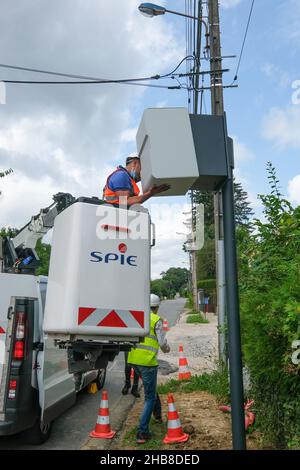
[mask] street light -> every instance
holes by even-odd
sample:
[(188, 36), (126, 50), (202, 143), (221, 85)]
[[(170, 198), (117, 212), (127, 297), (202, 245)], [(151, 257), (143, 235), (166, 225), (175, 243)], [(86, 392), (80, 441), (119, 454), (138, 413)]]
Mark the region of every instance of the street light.
[(138, 8), (139, 10), (143, 15), (147, 17), (151, 17), (165, 14), (166, 13), (166, 9), (164, 7), (150, 3), (142, 3)]
[(146, 2), (148, 3), (142, 3), (138, 8), (141, 13), (145, 16), (150, 17), (156, 16), (163, 15), (166, 13), (171, 13), (177, 15), (186, 17), (198, 20), (198, 18), (193, 16), (187, 15), (186, 14), (167, 9), (161, 6), (151, 3)]

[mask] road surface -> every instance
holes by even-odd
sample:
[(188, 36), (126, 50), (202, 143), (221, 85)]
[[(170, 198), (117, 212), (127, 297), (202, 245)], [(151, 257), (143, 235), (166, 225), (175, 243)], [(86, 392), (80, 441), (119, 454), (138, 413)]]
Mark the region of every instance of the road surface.
[[(72, 450), (79, 449), (86, 443), (90, 431), (94, 429), (97, 417), (99, 404), (101, 397), (101, 391), (96, 394), (89, 394), (85, 391), (81, 391), (78, 395), (76, 404), (55, 421), (53, 425), (51, 436), (47, 442), (40, 446), (31, 446), (22, 444), (20, 437), (0, 437), (0, 450), (27, 449), (49, 449), (54, 450), (59, 449)], [(113, 363), (109, 363), (105, 385), (105, 389), (108, 390), (111, 427), (118, 425), (119, 418), (122, 413), (125, 415), (130, 408), (135, 398), (130, 394), (124, 397), (120, 394), (124, 383), (124, 354), (120, 353)], [(174, 325), (185, 304), (185, 299), (179, 299), (170, 301), (163, 301), (160, 308), (159, 313), (163, 318), (167, 318), (170, 326)]]

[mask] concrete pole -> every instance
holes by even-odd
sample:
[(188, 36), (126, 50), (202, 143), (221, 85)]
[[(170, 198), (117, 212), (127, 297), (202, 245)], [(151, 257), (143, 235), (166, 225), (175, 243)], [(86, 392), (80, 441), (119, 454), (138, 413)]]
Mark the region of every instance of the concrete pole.
[[(222, 265), (221, 261), (222, 251), (220, 240), (220, 228), (224, 226), (224, 250), (226, 289), (226, 297), (228, 324), (230, 379), (232, 428), (233, 449), (242, 450), (246, 448), (244, 417), (243, 379), (242, 372), (241, 347), (237, 266), (235, 231), (233, 175), (233, 168), (228, 164), (228, 177), (222, 189), (222, 197), (223, 209), (220, 202), (220, 195), (215, 196), (215, 210), (217, 235), (216, 239), (217, 247), (216, 253), (218, 277), (218, 291), (219, 320), (223, 320), (223, 314), (220, 310), (220, 294), (222, 299), (224, 288), (222, 282)], [(218, 0), (208, 0), (210, 36), (211, 70), (211, 106), (213, 115), (224, 115), (224, 108), (222, 78), (222, 71), (219, 7)], [(220, 220), (220, 210), (224, 210), (224, 221)]]
[[(221, 191), (217, 191), (214, 195), (215, 240), (216, 266), (217, 294), (217, 309), (219, 332), (219, 360), (221, 370), (225, 370), (227, 365), (227, 358), (225, 328), (226, 315), (225, 313), (226, 303), (225, 299), (226, 295), (226, 287), (224, 264), (224, 240), (223, 227), (222, 204)], [(211, 110), (213, 115), (224, 115), (224, 106), (222, 82), (222, 72), (221, 45), (220, 36), (219, 15), (218, 2), (213, 0), (209, 0), (208, 4), (209, 10), (210, 53), (211, 83)]]

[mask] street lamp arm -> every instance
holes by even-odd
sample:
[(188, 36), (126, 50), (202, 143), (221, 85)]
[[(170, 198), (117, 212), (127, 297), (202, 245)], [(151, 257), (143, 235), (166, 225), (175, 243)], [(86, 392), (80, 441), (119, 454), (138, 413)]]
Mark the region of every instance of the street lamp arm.
[(199, 18), (194, 16), (172, 10), (167, 9), (159, 5), (154, 4), (150, 3), (141, 3), (138, 8), (140, 12), (144, 15), (148, 17), (151, 17), (163, 15), (166, 13), (170, 13), (179, 16), (192, 19), (196, 21), (200, 21), (205, 27), (206, 45), (207, 50), (209, 47), (209, 43), (208, 39), (209, 37), (209, 33), (208, 26), (206, 22), (203, 18)]
[(171, 10), (167, 9), (165, 9), (165, 12), (188, 18), (193, 19), (196, 21), (200, 21), (203, 24), (205, 28), (206, 43), (206, 47), (208, 50), (209, 46), (209, 40), (208, 42), (209, 34), (208, 25), (204, 19), (189, 15)]

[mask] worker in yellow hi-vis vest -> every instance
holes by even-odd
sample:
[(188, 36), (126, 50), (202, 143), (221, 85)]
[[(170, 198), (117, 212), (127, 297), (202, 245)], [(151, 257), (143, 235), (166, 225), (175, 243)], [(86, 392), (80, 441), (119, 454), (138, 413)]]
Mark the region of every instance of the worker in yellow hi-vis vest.
[(158, 367), (157, 354), (160, 348), (164, 353), (168, 353), (170, 349), (163, 330), (163, 322), (157, 313), (160, 305), (160, 300), (157, 295), (151, 294), (150, 304), (151, 306), (150, 332), (141, 343), (137, 344), (135, 348), (132, 348), (128, 355), (128, 363), (133, 365), (138, 374), (142, 376), (145, 397), (144, 406), (140, 419), (137, 435), (137, 443), (141, 444), (152, 438), (152, 436), (149, 430), (149, 424), (152, 412), (157, 421), (162, 422), (161, 411), (161, 405), (159, 397), (156, 390), (157, 384), (157, 371)]

